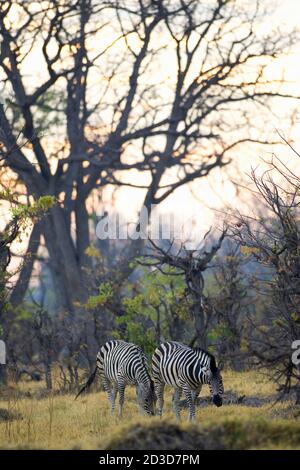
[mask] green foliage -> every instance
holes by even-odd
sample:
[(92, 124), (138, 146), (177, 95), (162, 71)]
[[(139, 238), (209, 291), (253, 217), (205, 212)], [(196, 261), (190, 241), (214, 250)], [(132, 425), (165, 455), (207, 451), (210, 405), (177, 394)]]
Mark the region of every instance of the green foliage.
[(32, 321), (34, 317), (35, 311), (35, 310), (24, 304), (17, 307), (17, 309), (15, 309), (16, 313), (15, 321)]
[(225, 323), (221, 323), (211, 328), (208, 334), (208, 338), (211, 342), (216, 343), (221, 339), (225, 339), (230, 340), (235, 338), (235, 334)]
[[(141, 346), (146, 354), (150, 356), (153, 352), (156, 345), (155, 338), (155, 327), (153, 319), (153, 313), (145, 303), (145, 299), (143, 294), (139, 294), (132, 297), (127, 297), (123, 300), (123, 304), (125, 312), (124, 314), (116, 319), (116, 323), (120, 326), (122, 330), (125, 330), (125, 335), (128, 341), (137, 343)], [(123, 331), (122, 335), (118, 335), (124, 337)], [(146, 329), (145, 327), (145, 323), (147, 323)]]
[(13, 218), (17, 218), (23, 222), (36, 217), (48, 211), (55, 203), (55, 198), (52, 196), (46, 195), (41, 197), (37, 200), (31, 205), (18, 203), (16, 206), (11, 209), (11, 211)]
[(188, 327), (189, 321), (189, 305), (184, 295), (185, 291), (185, 284), (182, 276), (173, 276), (170, 268), (170, 274), (165, 275), (158, 271), (150, 272), (145, 269), (138, 283), (127, 286), (127, 296), (123, 299), (122, 304), (124, 308), (124, 314), (116, 320), (117, 324), (121, 329), (120, 337), (126, 337), (128, 341), (132, 341), (137, 343), (143, 347), (144, 351), (150, 355), (160, 339), (175, 339), (171, 333), (173, 319), (181, 321)]
[[(126, 338), (129, 342), (133, 342), (141, 346), (143, 350), (148, 357), (151, 357), (152, 353), (156, 346), (156, 343), (154, 326), (149, 328), (145, 332), (145, 329), (141, 321), (139, 321), (137, 317), (129, 314), (126, 314), (122, 316), (117, 318), (116, 323), (120, 326), (126, 326)], [(118, 331), (116, 336), (123, 340), (124, 335), (122, 332), (122, 336)]]
[[(2, 247), (0, 253), (0, 261), (3, 254), (4, 261), (7, 259), (7, 253), (9, 253), (10, 245), (13, 241), (15, 239), (20, 236), (23, 230), (26, 229), (27, 225), (46, 212), (55, 204), (55, 197), (48, 195), (42, 196), (31, 204), (26, 204), (20, 203), (10, 189), (7, 189), (0, 191), (0, 200), (7, 201), (10, 205), (10, 210), (12, 217), (12, 221), (8, 224), (6, 229), (0, 234), (0, 239)], [(7, 291), (6, 286), (11, 274), (6, 269), (6, 261), (0, 267), (0, 310), (2, 314), (6, 312), (8, 307), (7, 302)]]
[(86, 303), (85, 302), (84, 307), (90, 310), (92, 310), (104, 305), (111, 300), (114, 294), (113, 285), (109, 282), (105, 282), (100, 285), (99, 290), (99, 294), (95, 295), (89, 296)]
[(214, 296), (218, 295), (219, 291), (218, 283), (217, 282), (215, 278), (216, 277), (211, 274), (208, 274), (205, 278), (204, 296)]
[(144, 297), (141, 293), (131, 298), (128, 297), (124, 299), (123, 303), (126, 309), (126, 312), (131, 315), (135, 315), (140, 313), (142, 311), (143, 307)]
[(91, 245), (85, 249), (85, 254), (91, 258), (99, 259), (103, 258), (102, 257), (101, 253), (99, 249)]

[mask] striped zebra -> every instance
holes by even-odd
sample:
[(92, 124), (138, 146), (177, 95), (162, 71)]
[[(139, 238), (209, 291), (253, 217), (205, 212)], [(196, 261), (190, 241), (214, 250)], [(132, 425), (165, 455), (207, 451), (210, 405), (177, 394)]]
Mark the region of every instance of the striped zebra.
[(88, 380), (84, 387), (80, 390), (75, 399), (92, 384), (98, 372), (102, 380), (105, 391), (108, 393), (108, 397), (111, 404), (111, 409), (114, 414), (116, 395), (119, 391), (119, 416), (122, 416), (126, 385), (130, 384), (136, 386), (137, 401), (142, 411), (150, 415), (154, 415), (155, 396), (154, 388), (154, 384), (148, 372), (146, 357), (141, 348), (134, 344), (119, 340), (111, 340), (104, 344), (100, 349), (97, 355), (95, 370)]
[(179, 402), (183, 391), (187, 400), (189, 411), (189, 420), (195, 420), (195, 402), (201, 390), (203, 384), (209, 384), (211, 394), (213, 403), (217, 406), (222, 406), (222, 396), (224, 392), (223, 383), (220, 371), (217, 367), (214, 356), (207, 352), (199, 348), (192, 348), (177, 342), (165, 342), (155, 349), (152, 359), (152, 370), (156, 393), (158, 401), (158, 414), (162, 415), (164, 400), (164, 388), (166, 383), (174, 388), (173, 403), (173, 408), (177, 419), (180, 419), (180, 406)]

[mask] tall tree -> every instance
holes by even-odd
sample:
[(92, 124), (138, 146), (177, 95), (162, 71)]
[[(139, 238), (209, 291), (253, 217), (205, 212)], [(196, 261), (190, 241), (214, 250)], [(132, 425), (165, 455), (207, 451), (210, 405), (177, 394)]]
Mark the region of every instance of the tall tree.
[[(264, 72), (266, 65), (295, 41), (295, 35), (272, 32), (262, 35), (258, 28), (260, 13), (259, 2), (239, 2), (235, 0), (213, 0), (205, 3), (194, 0), (132, 0), (50, 0), (46, 2), (15, 0), (0, 2), (0, 44), (1, 90), (6, 99), (7, 107), (0, 106), (1, 139), (6, 149), (12, 149), (8, 157), (1, 162), (25, 187), (28, 195), (36, 198), (48, 194), (55, 196), (59, 202), (42, 222), (41, 233), (47, 247), (57, 295), (62, 309), (73, 312), (77, 301), (85, 297), (85, 274), (89, 261), (86, 250), (90, 242), (88, 199), (92, 192), (108, 185), (127, 186), (145, 190), (142, 202), (150, 212), (152, 204), (160, 204), (180, 186), (207, 175), (215, 168), (222, 167), (229, 162), (234, 149), (244, 142), (268, 142), (251, 119), (254, 107), (267, 110), (270, 98), (291, 96), (280, 88), (284, 81), (275, 82), (268, 79)], [(133, 172), (147, 175), (147, 183), (143, 185), (138, 177), (132, 177)], [(28, 142), (21, 149), (17, 142)]]

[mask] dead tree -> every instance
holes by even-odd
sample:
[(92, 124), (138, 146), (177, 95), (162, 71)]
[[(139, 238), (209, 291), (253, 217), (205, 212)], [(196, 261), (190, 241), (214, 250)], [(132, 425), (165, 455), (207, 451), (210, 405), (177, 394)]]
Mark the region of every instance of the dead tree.
[(242, 366), (242, 359), (245, 354), (241, 352), (241, 344), (246, 321), (251, 312), (251, 305), (254, 299), (250, 292), (250, 284), (243, 268), (247, 262), (239, 252), (239, 246), (232, 243), (223, 251), (222, 256), (217, 259), (214, 263), (213, 275), (211, 280), (213, 284), (212, 289), (208, 291), (205, 301), (206, 307), (210, 312), (209, 330), (215, 336), (214, 346), (223, 362), (227, 362), (234, 370), (241, 370)]
[[(145, 255), (139, 262), (144, 265), (154, 268), (159, 269), (162, 273), (178, 275), (184, 276), (186, 287), (186, 295), (190, 298), (191, 304), (191, 314), (194, 321), (195, 332), (191, 336), (191, 343), (198, 342), (199, 346), (205, 349), (207, 348), (207, 324), (203, 301), (204, 279), (204, 273), (209, 267), (212, 260), (220, 248), (223, 241), (226, 235), (226, 229), (223, 229), (219, 238), (207, 252), (206, 249), (200, 250), (186, 250), (183, 243), (178, 251), (174, 253), (173, 244), (171, 244), (168, 250), (161, 247), (156, 244), (150, 239), (150, 243), (153, 249), (151, 253)], [(205, 234), (204, 241), (210, 232), (210, 231)], [(170, 272), (166, 272), (166, 268), (171, 268)]]
[[(300, 366), (293, 361), (293, 342), (300, 339), (300, 232), (299, 217), (300, 195), (300, 177), (298, 172), (275, 156), (268, 162), (268, 168), (261, 176), (253, 170), (251, 176), (254, 187), (251, 194), (254, 194), (257, 208), (257, 201), (263, 204), (264, 210), (260, 215), (255, 210), (248, 216), (235, 212), (232, 216), (231, 234), (240, 245), (243, 252), (246, 256), (251, 257), (266, 270), (264, 276), (260, 275), (255, 281), (254, 286), (259, 293), (267, 297), (264, 315), (262, 324), (253, 321), (251, 339), (252, 351), (261, 366), (266, 367), (271, 377), (276, 381), (280, 392), (287, 393), (294, 389), (296, 393), (296, 402), (300, 404)], [(299, 154), (291, 147), (295, 155), (300, 158)]]

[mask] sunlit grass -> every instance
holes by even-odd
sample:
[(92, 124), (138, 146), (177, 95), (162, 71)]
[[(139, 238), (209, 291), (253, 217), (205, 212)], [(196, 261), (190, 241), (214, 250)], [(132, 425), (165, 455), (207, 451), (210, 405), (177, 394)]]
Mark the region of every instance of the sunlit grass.
[[(0, 399), (0, 407), (23, 418), (0, 422), (0, 448), (17, 448), (68, 449), (77, 448), (84, 449), (103, 448), (107, 446), (112, 436), (122, 433), (124, 428), (139, 422), (148, 425), (160, 419), (144, 417), (140, 415), (135, 399), (135, 390), (127, 387), (123, 420), (111, 415), (107, 397), (104, 392), (95, 392), (84, 395), (74, 402), (74, 395), (68, 394), (63, 395), (53, 394), (40, 398), (44, 383), (23, 382), (10, 389), (10, 395)], [(284, 419), (284, 413), (292, 403), (286, 402), (274, 405), (270, 403), (257, 408), (240, 405), (230, 405), (219, 408), (208, 406), (197, 410), (197, 424), (204, 428), (222, 425), (227, 426), (231, 429), (232, 423), (241, 423), (242, 427), (232, 431), (242, 434), (238, 438), (243, 440), (243, 434), (251, 433), (251, 429), (264, 418), (272, 426), (276, 426), (275, 434), (281, 426), (290, 425), (293, 433), (293, 425), (299, 434), (299, 425), (294, 418)], [(275, 390), (273, 385), (264, 377), (256, 372), (236, 373), (229, 371), (224, 374), (224, 383), (227, 390), (231, 390), (241, 395), (261, 397), (274, 394)], [(165, 403), (165, 413), (163, 419), (168, 422), (175, 422), (171, 406), (171, 391), (167, 391)], [(267, 444), (267, 448), (289, 447), (289, 432), (281, 443), (276, 439)], [(186, 421), (186, 411), (182, 411), (182, 426), (190, 426)], [(204, 388), (201, 395), (207, 395), (208, 389)]]

